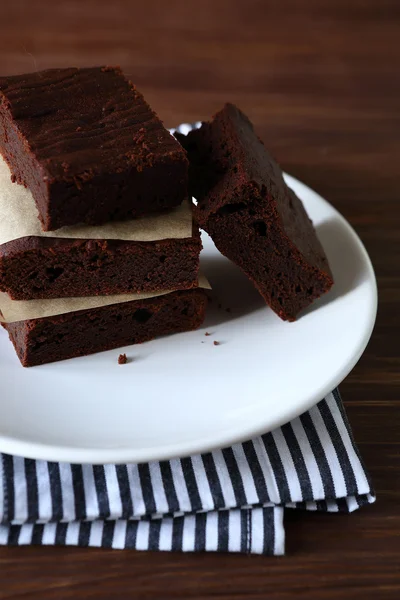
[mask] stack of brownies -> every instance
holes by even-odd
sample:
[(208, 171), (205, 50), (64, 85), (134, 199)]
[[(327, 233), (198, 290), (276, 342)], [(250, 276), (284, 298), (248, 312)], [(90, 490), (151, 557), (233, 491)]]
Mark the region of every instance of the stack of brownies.
[(188, 194), (188, 160), (182, 147), (169, 133), (141, 95), (117, 68), (59, 69), (19, 76), (0, 78), (0, 151), (4, 160), (0, 159), (0, 304), (3, 322), (22, 364), (32, 366), (145, 341), (157, 336), (197, 328), (203, 322), (207, 298), (198, 281), (199, 256), (201, 243), (198, 227), (193, 224)]

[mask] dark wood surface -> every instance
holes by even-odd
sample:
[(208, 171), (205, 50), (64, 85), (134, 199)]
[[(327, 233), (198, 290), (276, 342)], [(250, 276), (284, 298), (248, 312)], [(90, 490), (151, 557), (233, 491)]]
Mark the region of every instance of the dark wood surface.
[(378, 503), (351, 515), (288, 514), (287, 522), (287, 557), (277, 558), (217, 555), (154, 554), (63, 548), (0, 548), (0, 598), (102, 598), (186, 598), (199, 600), (207, 597), (258, 600), (266, 598), (314, 598), (319, 600), (338, 598), (400, 598), (400, 306), (400, 202), (399, 179), (400, 91), (400, 4), (398, 0), (244, 0), (160, 1), (0, 0), (0, 74), (25, 72), (54, 66), (120, 64), (169, 126), (208, 117), (230, 99), (250, 115), (265, 141), (287, 171), (309, 184), (333, 203), (353, 225), (367, 247), (376, 270), (381, 300), (375, 332), (366, 352), (341, 388), (357, 442), (376, 486)]

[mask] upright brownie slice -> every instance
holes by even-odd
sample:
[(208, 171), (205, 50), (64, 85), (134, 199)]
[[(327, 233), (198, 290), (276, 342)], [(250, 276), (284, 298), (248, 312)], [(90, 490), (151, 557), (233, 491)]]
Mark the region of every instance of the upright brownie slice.
[(0, 150), (10, 167), (13, 179), (29, 188), (36, 202), (44, 231), (82, 222), (96, 224), (128, 218), (179, 205), (187, 194), (187, 159), (184, 152), (137, 90), (123, 75), (119, 68), (100, 67), (80, 69), (74, 68), (50, 70), (23, 75), (0, 78)]
[(249, 119), (234, 105), (228, 103), (213, 119), (185, 136), (176, 133), (178, 139), (187, 151), (190, 163), (189, 178), (191, 191), (198, 201), (196, 216), (200, 226), (208, 232), (220, 251), (239, 266), (253, 282), (265, 300), (282, 319), (293, 321), (300, 311), (331, 288), (333, 281), (327, 259), (311, 222), (300, 200), (285, 183), (280, 169), (257, 136)]

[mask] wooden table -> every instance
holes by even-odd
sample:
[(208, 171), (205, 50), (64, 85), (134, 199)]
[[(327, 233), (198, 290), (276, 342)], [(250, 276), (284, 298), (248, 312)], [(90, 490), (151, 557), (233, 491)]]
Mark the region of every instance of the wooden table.
[(169, 1), (14, 0), (0, 4), (0, 74), (10, 74), (57, 66), (107, 64), (120, 64), (169, 126), (208, 117), (230, 99), (250, 115), (263, 138), (288, 172), (308, 183), (333, 203), (357, 230), (369, 252), (376, 269), (380, 295), (380, 308), (374, 335), (362, 359), (341, 387), (354, 433), (377, 490), (378, 503), (351, 515), (299, 514), (291, 512), (287, 519), (287, 556), (282, 558), (212, 555), (151, 554), (129, 551), (111, 551), (65, 548), (0, 548), (0, 598), (92, 598), (108, 600), (112, 598), (230, 598), (251, 600), (269, 598), (373, 598), (400, 598), (400, 357), (400, 274), (399, 146), (400, 124), (400, 6), (398, 0), (235, 0)]

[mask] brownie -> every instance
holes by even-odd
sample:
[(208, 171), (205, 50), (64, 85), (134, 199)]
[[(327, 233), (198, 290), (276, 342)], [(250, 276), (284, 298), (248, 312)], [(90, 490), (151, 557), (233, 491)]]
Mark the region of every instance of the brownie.
[(219, 251), (239, 266), (254, 284), (267, 303), (282, 319), (291, 321), (295, 320), (299, 312), (331, 288), (333, 279), (325, 253), (301, 201), (285, 183), (280, 168), (257, 136), (249, 119), (234, 105), (227, 104), (213, 119), (187, 135), (175, 134), (188, 153), (190, 165), (189, 172), (189, 182), (190, 190), (197, 200), (196, 217), (200, 226), (209, 233)]
[(195, 225), (192, 238), (170, 239), (148, 242), (109, 240), (88, 240), (31, 236), (22, 238), (0, 245), (0, 290), (9, 294), (13, 300), (22, 300), (88, 296), (157, 291), (163, 289), (187, 289), (197, 285), (201, 241), (198, 226)]
[(208, 296), (202, 288), (192, 290), (178, 291), (144, 300), (138, 300), (54, 316), (3, 324), (7, 331), (22, 365), (28, 367), (85, 355), (147, 341), (159, 336), (196, 329), (201, 325), (204, 319)]
[(43, 229), (47, 231), (78, 223), (99, 224), (114, 220), (126, 219), (179, 205), (187, 194), (188, 163), (185, 153), (131, 82), (126, 79), (119, 68), (110, 67), (54, 69), (27, 74), (0, 78), (0, 151), (9, 165), (13, 180), (30, 189), (36, 202)]

